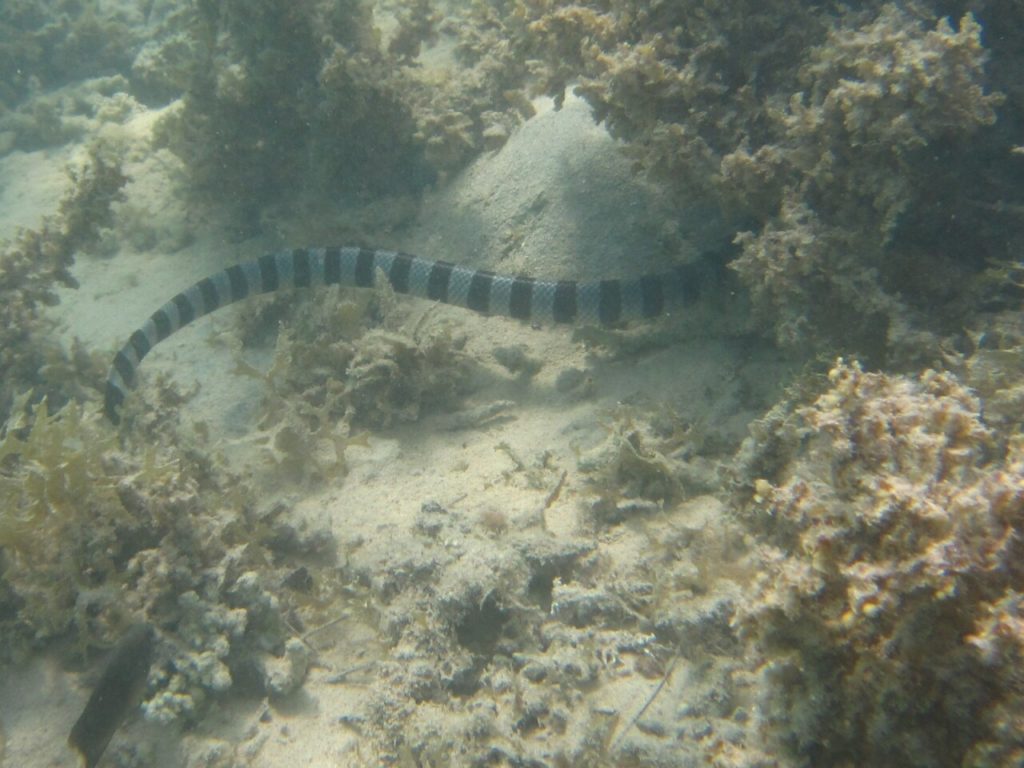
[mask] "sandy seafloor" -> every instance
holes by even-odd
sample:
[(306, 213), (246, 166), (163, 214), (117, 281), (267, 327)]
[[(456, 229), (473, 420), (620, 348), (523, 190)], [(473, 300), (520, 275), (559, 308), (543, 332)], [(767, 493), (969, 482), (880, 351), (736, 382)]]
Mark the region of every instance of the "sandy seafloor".
[[(293, 485), (264, 491), (286, 497), (295, 515), (330, 529), (358, 568), (386, 570), (414, 562), (423, 547), (415, 523), (425, 502), (439, 502), (457, 522), (444, 545), (452, 555), (440, 580), (490, 579), (514, 541), (584, 540), (596, 548), (607, 584), (629, 580), (659, 526), (713, 528), (722, 509), (717, 500), (694, 493), (671, 518), (646, 517), (643, 524), (595, 528), (587, 517), (588, 482), (578, 468), (579, 457), (605, 440), (616, 409), (627, 403), (669, 403), (689, 420), (735, 441), (765, 405), (774, 402), (792, 371), (778, 352), (703, 333), (699, 321), (663, 320), (655, 329), (686, 327), (647, 350), (607, 356), (594, 355), (565, 327), (542, 328), (400, 296), (399, 322), (406, 328), (450, 321), (467, 336), (467, 351), (485, 371), (461, 412), (506, 400), (502, 417), (453, 431), (458, 414), (427, 412), (418, 421), (375, 432), (346, 452), (349, 473), (310, 491)], [(559, 112), (546, 100), (501, 150), (485, 154), (464, 172), (429, 193), (414, 220), (388, 235), (388, 247), (506, 272), (565, 278), (621, 275), (665, 266), (642, 257), (657, 248), (664, 204), (653, 187), (644, 184), (582, 103), (571, 98)], [(81, 288), (63, 291), (56, 312), (67, 340), (77, 337), (89, 348), (112, 353), (136, 326), (173, 293), (216, 269), (279, 247), (318, 244), (267, 239), (235, 243), (203, 222), (190, 221), (180, 201), (177, 160), (147, 142), (158, 113), (138, 110), (125, 124), (101, 127), (126, 145), (128, 184), (119, 217), (143, 217), (159, 241), (144, 251), (107, 237), (102, 255), (79, 255), (74, 271)], [(211, 707), (205, 720), (186, 732), (145, 722), (136, 714), (115, 737), (110, 752), (126, 755), (132, 743), (146, 743), (154, 768), (189, 765), (322, 766), (379, 764), (380, 756), (344, 719), (360, 710), (371, 671), (330, 683), (333, 674), (388, 653), (371, 625), (352, 620), (321, 638), (320, 655), (300, 692), (279, 703), (227, 696)], [(238, 468), (260, 471), (250, 432), (260, 398), (260, 382), (233, 374), (233, 307), (201, 320), (159, 346), (143, 364), (142, 387), (163, 371), (187, 390), (199, 383), (199, 393), (182, 407), (211, 425), (218, 449)], [(63, 743), (88, 694), (89, 679), (44, 655), (2, 673), (3, 766), (34, 768), (77, 765)], [(84, 151), (84, 142), (57, 150), (9, 154), (0, 159), (0, 236), (6, 237), (53, 212), (68, 184), (65, 167)], [(580, 691), (568, 729), (584, 728), (597, 711), (626, 728), (661, 681), (622, 662)], [(660, 717), (668, 730), (690, 695), (688, 662), (680, 659), (644, 717), (652, 734)], [(514, 375), (495, 362), (493, 349), (516, 344), (544, 365), (532, 379)], [(547, 465), (567, 472), (558, 500), (543, 508), (557, 471), (546, 472), (540, 488), (516, 465)], [(409, 727), (445, 732), (445, 711), (424, 706), (412, 716)], [(558, 376), (575, 367), (591, 379), (585, 390), (559, 391)], [(693, 249), (716, 236), (696, 203), (693, 218)], [(271, 350), (247, 352), (251, 364), (267, 366)], [(504, 516), (504, 527), (495, 532), (481, 521), (495, 514)]]

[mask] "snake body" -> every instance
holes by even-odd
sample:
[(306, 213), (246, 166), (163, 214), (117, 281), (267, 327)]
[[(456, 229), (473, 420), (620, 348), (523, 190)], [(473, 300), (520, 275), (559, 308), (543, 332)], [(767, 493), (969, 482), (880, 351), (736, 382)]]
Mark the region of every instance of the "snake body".
[(339, 284), (360, 287), (372, 287), (378, 270), (384, 274), (396, 292), (463, 307), (480, 313), (500, 315), (529, 321), (610, 325), (620, 321), (655, 317), (673, 306), (694, 301), (709, 286), (708, 266), (703, 264), (680, 265), (670, 272), (627, 279), (588, 281), (561, 281), (507, 276), (394, 251), (350, 247), (284, 250), (229, 267), (188, 287), (161, 306), (132, 334), (113, 359), (106, 382), (104, 412), (115, 425), (119, 422), (119, 408), (135, 382), (138, 366), (153, 347), (194, 320), (251, 295), (269, 293), (280, 289)]

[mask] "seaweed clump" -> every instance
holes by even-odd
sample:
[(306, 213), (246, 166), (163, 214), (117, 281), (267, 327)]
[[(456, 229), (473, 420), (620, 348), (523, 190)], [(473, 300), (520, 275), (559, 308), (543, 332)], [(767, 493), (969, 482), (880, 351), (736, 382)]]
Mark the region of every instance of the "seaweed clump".
[(993, 125), (1001, 95), (984, 92), (984, 66), (988, 57), (981, 43), (981, 27), (970, 13), (960, 20), (959, 29), (940, 19), (932, 30), (893, 6), (885, 6), (874, 19), (851, 29), (843, 24), (831, 31), (825, 44), (813, 48), (799, 74), (803, 89), (771, 117), (782, 131), (779, 143), (754, 150), (740, 149), (723, 159), (723, 177), (741, 193), (752, 184), (761, 194), (769, 187), (778, 207), (760, 232), (746, 232), (737, 239), (743, 252), (733, 265), (750, 290), (756, 308), (772, 317), (778, 341), (791, 344), (823, 338), (844, 339), (869, 353), (900, 345), (909, 325), (943, 327), (940, 316), (921, 324), (930, 304), (957, 307), (956, 284), (982, 268), (974, 252), (934, 248), (932, 231), (945, 230), (955, 244), (962, 238), (949, 230), (941, 215), (965, 207), (953, 179), (980, 175), (965, 159), (968, 137), (981, 127)]
[(1019, 762), (1024, 752), (1020, 732), (1008, 725), (1024, 716), (1024, 687), (1017, 674), (1024, 646), (1020, 615), (1024, 575), (1020, 529), (1024, 521), (1024, 443), (1017, 437), (1002, 449), (981, 416), (981, 402), (952, 374), (927, 371), (916, 378), (869, 373), (841, 361), (829, 373), (830, 386), (811, 406), (794, 411), (781, 428), (793, 456), (772, 477), (759, 479), (747, 508), (748, 521), (769, 546), (757, 588), (736, 619), (742, 635), (756, 647), (764, 689), (761, 704), (766, 735), (813, 764), (868, 764), (884, 766), (1003, 765)]
[[(201, 466), (181, 449), (149, 450), (137, 460), (117, 450), (117, 438), (102, 417), (73, 402), (53, 414), (45, 401), (4, 431), (0, 444), (0, 641), (8, 660), (25, 650), (63, 638), (83, 654), (96, 647), (107, 647), (130, 625), (141, 620), (156, 628), (155, 669), (150, 675), (143, 708), (148, 718), (163, 722), (200, 715), (205, 701), (238, 685), (272, 696), (286, 695), (302, 684), (311, 654), (293, 630), (305, 606), (329, 604), (329, 588), (320, 604), (311, 598), (319, 588), (319, 570), (333, 559), (330, 538), (277, 521), (284, 508), (257, 511), (247, 502), (245, 488)], [(300, 568), (307, 576), (301, 583), (287, 578)]]
[(235, 372), (261, 379), (266, 387), (255, 441), (264, 447), (264, 457), (277, 478), (306, 485), (346, 474), (345, 451), (350, 443), (362, 441), (361, 429), (379, 430), (418, 420), (424, 412), (454, 407), (468, 391), (472, 364), (463, 350), (466, 338), (444, 327), (411, 333), (398, 327), (402, 322), (391, 318), (396, 330), (366, 327), (368, 309), (393, 296), (380, 288), (374, 296), (344, 301), (341, 289), (332, 289), (335, 300), (301, 302), (295, 309), (286, 296), (254, 308), (245, 323), (252, 329), (266, 325), (268, 319), (277, 324), (283, 306), (290, 316), (278, 334), (271, 367), (264, 373), (241, 361)]
[(129, 12), (116, 5), (92, 2), (71, 3), (60, 0), (7, 0), (0, 8), (0, 106), (12, 107), (35, 90), (58, 87), (79, 79), (128, 70), (140, 35)]
[[(346, 0), (340, 3), (317, 0), (285, 4), (273, 1), (207, 0), (196, 4), (191, 23), (185, 25), (194, 54), (187, 77), (188, 87), (180, 108), (160, 123), (157, 136), (186, 164), (193, 190), (202, 200), (243, 200), (231, 212), (244, 231), (258, 230), (265, 207), (302, 195), (312, 204), (341, 196), (352, 201), (388, 195), (416, 194), (439, 175), (458, 169), (485, 146), (485, 133), (515, 124), (529, 109), (516, 94), (521, 84), (511, 72), (524, 72), (524, 68), (493, 64), (495, 53), (485, 54), (466, 41), (460, 61), (428, 68), (419, 57), (421, 44), (439, 36), (438, 14), (426, 2), (397, 13), (389, 41), (374, 22), (374, 8), (364, 0)], [(166, 46), (181, 46), (180, 35), (167, 37)], [(449, 35), (459, 35), (457, 28), (447, 28)]]
[(54, 0), (13, 0), (0, 4), (0, 154), (14, 148), (29, 151), (66, 144), (91, 132), (94, 122), (122, 121), (137, 106), (127, 92), (133, 89), (129, 78), (133, 58), (145, 32), (139, 16), (141, 10), (113, 3)]
[(980, 141), (974, 134), (995, 122), (1002, 95), (986, 91), (988, 52), (982, 45), (980, 23), (968, 12), (955, 27), (920, 5), (868, 4), (856, 12), (833, 6), (735, 0), (710, 7), (699, 1), (658, 5), (622, 0), (615, 2), (566, 2), (516, 5), (530, 20), (522, 44), (525, 55), (536, 56), (540, 83), (558, 99), (571, 82), (630, 155), (678, 197), (682, 209), (702, 199), (716, 203), (730, 228), (742, 229), (733, 266), (751, 293), (754, 311), (780, 344), (831, 350), (837, 345), (877, 360), (891, 354), (920, 359), (923, 328), (952, 329), (969, 314), (970, 282), (983, 271), (985, 255), (1013, 259), (1012, 247), (986, 223), (1002, 193), (992, 183), (989, 157), (1009, 157), (1014, 139), (991, 130)]
[(307, 183), (332, 188), (393, 187), (399, 173), (415, 166), (412, 117), (395, 96), (393, 83), (375, 42), (369, 5), (358, 0), (337, 4), (311, 2), (288, 4), (206, 0), (198, 4), (193, 30), (200, 43), (183, 108), (163, 124), (163, 136), (189, 167), (195, 187), (208, 194), (247, 197), (251, 215), (256, 215), (261, 205)]
[(83, 350), (76, 348), (70, 357), (52, 336), (53, 322), (45, 316), (44, 308), (58, 303), (57, 286), (77, 288), (77, 282), (71, 273), (75, 253), (96, 244), (102, 230), (112, 223), (112, 206), (123, 198), (122, 188), (127, 181), (118, 159), (94, 145), (83, 168), (69, 171), (73, 187), (63, 199), (56, 215), (46, 218), (39, 229), (24, 231), (0, 253), (0, 423), (6, 420), (14, 394), (32, 389), (40, 396), (48, 394), (55, 405), (60, 405), (72, 395), (82, 395), (84, 382), (100, 379), (100, 370)]

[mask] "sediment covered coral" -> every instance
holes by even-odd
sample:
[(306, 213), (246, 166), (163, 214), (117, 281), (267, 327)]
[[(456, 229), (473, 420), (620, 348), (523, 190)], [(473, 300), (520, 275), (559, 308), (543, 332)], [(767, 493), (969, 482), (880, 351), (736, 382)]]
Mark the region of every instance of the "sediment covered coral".
[[(774, 319), (777, 339), (791, 344), (826, 337), (872, 353), (895, 343), (893, 328), (915, 318), (906, 298), (914, 299), (915, 311), (932, 313), (926, 302), (942, 289), (940, 281), (922, 279), (924, 268), (906, 266), (916, 262), (947, 278), (944, 300), (955, 294), (954, 285), (977, 266), (973, 252), (925, 254), (907, 242), (928, 217), (917, 206), (953, 206), (952, 196), (939, 205), (933, 187), (945, 176), (946, 154), (927, 147), (966, 147), (965, 138), (979, 128), (994, 123), (1000, 97), (983, 91), (985, 52), (981, 45), (981, 28), (971, 15), (964, 16), (957, 31), (944, 19), (930, 30), (895, 6), (885, 6), (873, 20), (852, 28), (840, 24), (822, 45), (813, 47), (799, 73), (802, 90), (769, 116), (780, 130), (779, 143), (757, 149), (740, 148), (723, 158), (721, 169), (724, 186), (742, 197), (765, 194), (766, 185), (776, 187), (770, 197), (782, 203), (774, 218), (759, 232), (740, 235), (741, 254), (733, 265), (752, 291), (757, 308)], [(791, 317), (800, 315), (809, 326), (795, 329)], [(795, 274), (789, 266), (795, 257), (803, 263)], [(834, 325), (810, 329), (825, 317)], [(800, 242), (782, 245), (780, 235)]]
[(12, 149), (27, 151), (64, 145), (89, 133), (94, 118), (106, 123), (116, 119), (118, 110), (129, 112), (134, 101), (128, 94), (132, 60), (146, 33), (142, 8), (102, 2), (63, 2), (59, 0), (28, 2), (14, 1), (0, 4), (0, 154)]
[[(407, 329), (367, 329), (366, 307), (377, 303), (364, 295), (353, 301), (342, 299), (335, 290), (333, 300), (303, 302), (293, 308), (285, 298), (256, 309), (245, 324), (251, 329), (264, 325), (268, 316), (277, 324), (277, 314), (283, 307), (290, 315), (278, 336), (270, 369), (264, 373), (240, 361), (236, 372), (263, 380), (266, 388), (256, 435), (250, 439), (262, 445), (267, 464), (276, 470), (276, 477), (291, 482), (314, 483), (346, 474), (344, 451), (351, 442), (360, 442), (362, 429), (383, 429), (418, 420), (425, 411), (454, 408), (471, 387), (472, 362), (464, 352), (465, 336), (444, 327), (410, 333)], [(394, 298), (388, 292), (378, 292), (377, 298)]]
[(761, 706), (765, 733), (803, 760), (815, 763), (908, 766), (991, 765), (991, 755), (1021, 755), (1020, 735), (1006, 730), (1007, 717), (1021, 717), (1022, 680), (1004, 672), (1020, 658), (1022, 640), (1015, 617), (1024, 578), (1020, 531), (1024, 523), (1024, 454), (1019, 439), (1001, 449), (981, 417), (980, 401), (951, 374), (929, 371), (914, 379), (862, 371), (857, 365), (840, 362), (829, 374), (830, 388), (789, 420), (787, 441), (800, 446), (774, 476), (757, 480), (747, 519), (769, 544), (759, 588), (739, 614), (738, 626), (757, 651), (764, 688)]
[[(281, 508), (253, 511), (238, 484), (213, 479), (208, 467), (199, 468), (183, 452), (148, 450), (136, 461), (118, 451), (117, 438), (100, 416), (73, 402), (53, 414), (44, 402), (26, 416), (27, 423), (10, 424), (0, 440), (0, 631), (6, 655), (59, 638), (71, 638), (82, 652), (110, 643), (130, 622), (147, 621), (157, 628), (157, 661), (146, 696), (145, 711), (151, 718), (166, 721), (199, 713), (207, 696), (224, 692), (242, 680), (272, 696), (292, 692), (302, 681), (308, 660), (295, 646), (299, 604), (313, 602), (303, 593), (320, 589), (318, 566), (330, 562), (330, 548), (320, 536), (301, 531), (277, 519)], [(288, 579), (301, 560), (307, 576), (300, 587)]]
[(497, 547), (492, 536), (459, 513), (428, 501), (417, 519), (417, 538), (399, 551), (382, 541), (364, 540), (349, 553), (350, 579), (369, 584), (383, 631), (394, 644), (351, 717), (366, 724), (365, 734), (387, 760), (406, 753), (456, 766), (488, 762), (589, 765), (680, 765), (729, 754), (739, 765), (760, 765), (757, 746), (746, 742), (743, 684), (731, 679), (737, 640), (727, 621), (740, 594), (736, 583), (720, 578), (737, 553), (721, 546), (708, 524), (722, 508), (708, 498), (669, 511), (651, 530), (640, 524), (618, 530), (615, 545), (589, 538), (557, 537), (535, 529), (507, 531)]
[(823, 10), (775, 0), (769, 3), (738, 0), (711, 5), (700, 1), (658, 4), (657, 8), (634, 0), (613, 0), (609, 2), (559, 2), (523, 4), (515, 9), (530, 21), (523, 49), (535, 57), (541, 86), (557, 98), (578, 80), (577, 91), (591, 104), (596, 119), (605, 122), (613, 136), (627, 141), (627, 151), (645, 167), (688, 197), (711, 190), (721, 157), (749, 139), (761, 143), (768, 138), (764, 97), (795, 86), (797, 59), (792, 55), (817, 41), (829, 21)]
[[(485, 147), (485, 137), (510, 128), (530, 106), (517, 95), (525, 69), (513, 65), (513, 56), (499, 45), (478, 51), (468, 39), (458, 56), (425, 61), (417, 55), (421, 44), (439, 36), (438, 14), (428, 2), (397, 14), (389, 39), (377, 24), (371, 2), (350, 0), (340, 3), (317, 0), (291, 4), (210, 0), (197, 4), (186, 47), (194, 51), (183, 107), (164, 120), (160, 139), (186, 162), (194, 188), (208, 199), (244, 201), (236, 207), (244, 226), (255, 227), (264, 206), (297, 195), (360, 198), (418, 192), (439, 174), (457, 169)], [(179, 34), (167, 36), (166, 44), (178, 50), (182, 44)], [(443, 28), (450, 38), (462, 36), (458, 23)], [(391, 14), (378, 8), (385, 20)], [(149, 53), (159, 59), (160, 49)]]
[(17, 101), (33, 90), (54, 88), (74, 79), (85, 78), (114, 71), (127, 72), (135, 47), (141, 37), (140, 20), (127, 6), (107, 3), (68, 3), (57, 0), (11, 0), (0, 6), (0, 103), (12, 108)]
[[(989, 91), (980, 23), (968, 13), (955, 25), (922, 5), (862, 4), (856, 12), (826, 5), (745, 2), (649, 4), (620, 0), (613, 2), (523, 4), (518, 10), (530, 19), (521, 49), (537, 59), (538, 78), (555, 97), (572, 83), (633, 157), (688, 205), (701, 197), (713, 199), (733, 226), (747, 231), (737, 240), (742, 252), (732, 264), (754, 296), (754, 309), (784, 345), (838, 345), (872, 355), (910, 356), (923, 337), (912, 329), (946, 332), (969, 312), (963, 300), (971, 280), (984, 267), (977, 248), (966, 245), (981, 230), (986, 205), (994, 205), (1011, 178), (998, 188), (980, 155), (1012, 150), (1007, 137), (987, 132), (988, 149), (979, 153), (975, 133), (994, 122), (1001, 95)], [(992, 235), (981, 248), (1006, 252), (1006, 244)]]

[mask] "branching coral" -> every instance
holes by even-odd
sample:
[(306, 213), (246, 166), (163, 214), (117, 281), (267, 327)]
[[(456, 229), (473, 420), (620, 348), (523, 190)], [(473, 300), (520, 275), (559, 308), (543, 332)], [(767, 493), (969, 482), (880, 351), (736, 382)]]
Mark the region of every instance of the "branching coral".
[(984, 760), (961, 762), (968, 754), (1005, 754), (1019, 747), (1019, 737), (999, 726), (1012, 710), (1020, 717), (1021, 680), (997, 672), (1020, 655), (1020, 636), (1013, 630), (1016, 598), (1024, 584), (1020, 530), (1024, 523), (1024, 457), (1018, 440), (1002, 455), (980, 415), (980, 402), (950, 374), (927, 372), (916, 379), (865, 373), (858, 366), (839, 363), (830, 373), (831, 388), (800, 413), (790, 438), (804, 444), (776, 478), (759, 480), (749, 515), (776, 548), (768, 552), (760, 589), (738, 619), (745, 635), (759, 650), (766, 687), (763, 702), (766, 732), (811, 762), (914, 766), (985, 764)]

